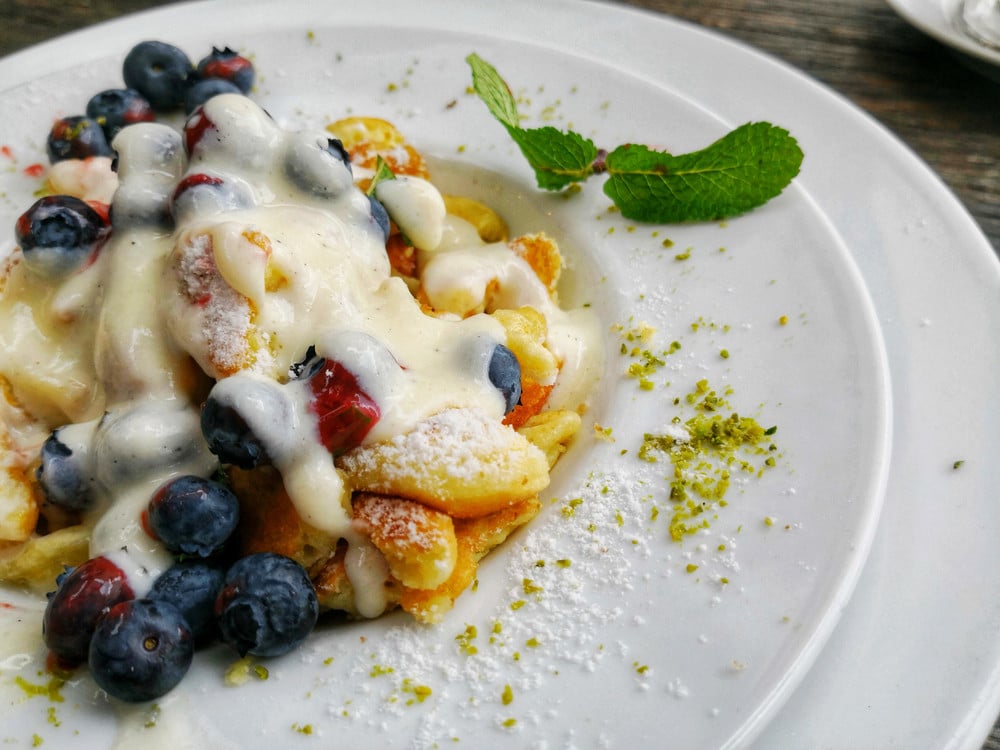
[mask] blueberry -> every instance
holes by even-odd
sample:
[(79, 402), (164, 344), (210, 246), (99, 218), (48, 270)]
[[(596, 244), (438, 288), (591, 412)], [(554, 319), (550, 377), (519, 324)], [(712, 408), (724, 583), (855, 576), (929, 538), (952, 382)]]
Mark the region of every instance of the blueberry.
[[(235, 465), (247, 469), (270, 464), (274, 458), (269, 452), (268, 443), (259, 432), (271, 428), (281, 432), (294, 422), (292, 407), (277, 384), (237, 375), (219, 381), (210, 393), (201, 411), (201, 429), (209, 448), (222, 463)], [(262, 429), (255, 431), (253, 425), (258, 425)]]
[(383, 204), (374, 197), (374, 195), (368, 195), (371, 206), (372, 219), (381, 231), (385, 241), (387, 241), (390, 233), (390, 220), (387, 212)]
[(79, 452), (75, 453), (60, 439), (59, 430), (55, 430), (43, 444), (40, 454), (40, 463), (36, 475), (39, 486), (48, 501), (66, 509), (80, 511), (88, 509), (92, 504), (93, 498), (89, 468), (86, 457)]
[(86, 660), (91, 636), (100, 617), (114, 605), (132, 598), (133, 593), (121, 569), (106, 557), (97, 557), (89, 560), (62, 577), (57, 590), (50, 596), (43, 617), (43, 635), (46, 646), (60, 659), (69, 664), (81, 663)]
[(498, 344), (493, 351), (489, 362), (488, 373), (490, 381), (501, 393), (505, 400), (505, 414), (509, 413), (518, 405), (521, 395), (521, 374), (519, 362), (513, 352), (506, 346)]
[(200, 106), (214, 96), (226, 93), (242, 94), (243, 93), (237, 85), (227, 80), (220, 78), (206, 78), (193, 84), (186, 93), (184, 101), (184, 109), (186, 114), (191, 114)]
[[(60, 587), (74, 570), (75, 568), (71, 566), (63, 565), (63, 571), (59, 574), (58, 574), (55, 580), (57, 589)], [(54, 595), (54, 591), (47, 595), (50, 599)]]
[(242, 183), (203, 173), (194, 173), (186, 176), (178, 183), (170, 200), (170, 210), (175, 222), (181, 223), (193, 217), (201, 217), (249, 207), (253, 205), (253, 198), (249, 190)]
[(198, 74), (202, 79), (214, 78), (227, 80), (236, 86), (241, 93), (248, 94), (254, 82), (254, 69), (252, 63), (247, 59), (228, 47), (220, 49), (213, 47), (212, 53), (201, 60), (197, 67)]
[(200, 427), (197, 415), (194, 411), (169, 402), (152, 399), (136, 399), (133, 403), (116, 407), (102, 418), (94, 434), (92, 445), (92, 451), (95, 480), (100, 486), (119, 493), (128, 485), (147, 484), (157, 478), (185, 473), (210, 474), (218, 464), (203, 441), (199, 440)]
[(96, 120), (83, 116), (72, 116), (58, 119), (54, 122), (47, 138), (47, 153), (51, 163), (72, 159), (83, 159), (96, 156), (109, 157), (113, 154), (103, 130)]
[(316, 349), (314, 345), (310, 345), (302, 359), (292, 364), (289, 370), (289, 377), (292, 379), (309, 378), (323, 365), (325, 360), (318, 356)]
[(167, 602), (139, 599), (118, 603), (100, 618), (90, 643), (88, 663), (95, 682), (111, 696), (123, 701), (133, 703), (149, 701), (165, 695), (181, 681), (192, 663), (194, 652), (193, 637), (180, 611)]
[(155, 120), (155, 114), (149, 102), (135, 89), (110, 89), (97, 93), (88, 101), (86, 115), (100, 125), (109, 144), (122, 128), (140, 122), (150, 122)]
[(114, 140), (113, 147), (121, 158), (118, 170), (119, 184), (110, 209), (115, 227), (148, 226), (165, 229), (171, 229), (170, 200), (176, 186), (176, 182), (186, 167), (181, 134), (167, 125), (156, 123), (140, 123), (122, 132)]
[(235, 529), (239, 518), (239, 504), (234, 494), (223, 484), (194, 475), (186, 475), (169, 480), (155, 491), (147, 506), (145, 518), (150, 532), (175, 554), (208, 557), (221, 550)]
[(285, 138), (285, 131), (257, 104), (242, 94), (221, 94), (213, 97), (197, 108), (187, 119), (184, 126), (184, 138), (191, 165), (204, 163), (223, 165), (227, 172), (237, 171), (245, 175), (262, 176), (273, 171), (275, 154), (279, 153)]
[(106, 219), (87, 203), (75, 197), (62, 195), (42, 197), (19, 217), (15, 225), (16, 240), (22, 251), (27, 268), (46, 277), (55, 278), (66, 275), (84, 266), (105, 240), (110, 228)]
[(120, 134), (112, 144), (118, 156), (123, 157), (124, 163), (114, 163), (115, 169), (121, 180), (135, 175), (144, 181), (167, 182), (174, 183), (183, 172), (186, 165), (181, 134), (171, 126), (160, 123), (146, 123)]
[(127, 87), (139, 91), (156, 111), (164, 111), (174, 109), (182, 105), (193, 69), (191, 61), (183, 51), (172, 45), (157, 41), (146, 41), (138, 44), (130, 50), (123, 63), (123, 77)]
[(237, 561), (227, 573), (225, 583), (217, 599), (215, 609), (219, 622), (223, 640), (234, 647), (240, 655), (277, 656), (291, 651), (304, 641), (314, 627), (318, 617), (318, 603), (314, 588), (305, 569), (292, 559), (273, 553), (257, 553)]
[(323, 197), (335, 197), (353, 186), (353, 180), (350, 159), (340, 140), (333, 138), (322, 132), (315, 133), (298, 133), (289, 137), (285, 161), (285, 171), (290, 180), (299, 187), (308, 192)]
[(204, 644), (218, 636), (218, 628), (213, 606), (225, 580), (225, 570), (209, 562), (193, 559), (179, 562), (162, 573), (154, 583), (148, 596), (152, 600), (165, 602), (174, 606), (181, 612), (191, 631), (197, 644)]

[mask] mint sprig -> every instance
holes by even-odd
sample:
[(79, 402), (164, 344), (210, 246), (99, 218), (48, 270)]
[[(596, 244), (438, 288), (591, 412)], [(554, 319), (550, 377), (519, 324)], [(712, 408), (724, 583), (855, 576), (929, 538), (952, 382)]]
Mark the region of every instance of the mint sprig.
[(803, 155), (795, 139), (785, 130), (765, 122), (745, 123), (702, 150), (680, 156), (634, 144), (621, 145), (609, 152), (598, 149), (592, 141), (572, 131), (562, 131), (553, 127), (521, 128), (515, 98), (494, 67), (474, 53), (466, 59), (472, 69), (473, 89), (518, 146), (535, 173), (538, 187), (556, 191), (597, 174), (608, 174), (603, 190), (625, 217), (636, 221), (662, 223), (718, 220), (748, 212), (780, 194), (799, 172)]
[(510, 136), (518, 146), (535, 172), (538, 186), (548, 190), (560, 190), (572, 183), (588, 179), (594, 172), (593, 165), (599, 154), (597, 147), (588, 139), (571, 131), (564, 132), (549, 126), (532, 129), (521, 128), (515, 100), (505, 82), (491, 65), (474, 53), (466, 58), (472, 70), (473, 87), (493, 115), (506, 129)]

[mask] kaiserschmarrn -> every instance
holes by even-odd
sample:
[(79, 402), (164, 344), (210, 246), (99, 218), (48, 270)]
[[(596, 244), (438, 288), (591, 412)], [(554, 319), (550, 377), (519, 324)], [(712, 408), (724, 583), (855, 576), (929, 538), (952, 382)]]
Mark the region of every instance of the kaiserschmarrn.
[[(139, 597), (173, 559), (143, 527), (143, 510), (156, 487), (181, 474), (222, 477), (240, 500), (239, 552), (275, 551), (299, 561), (310, 573), (322, 608), (370, 618), (399, 606), (421, 622), (438, 622), (475, 578), (478, 561), (539, 512), (551, 469), (573, 439), (600, 368), (600, 338), (589, 310), (561, 308), (557, 291), (563, 260), (556, 240), (542, 233), (511, 237), (508, 225), (493, 209), (467, 196), (441, 195), (424, 157), (390, 122), (357, 116), (302, 133), (285, 130), (248, 97), (231, 94), (213, 97), (180, 133), (157, 122), (132, 125), (116, 135), (117, 172), (104, 157), (73, 162), (50, 176), (49, 191), (78, 196), (112, 217), (112, 230), (91, 258), (71, 272), (45, 275), (15, 250), (0, 269), (0, 580), (47, 591), (63, 568), (102, 554), (116, 560)], [(38, 477), (45, 446), (84, 467), (86, 502), (73, 509), (54, 501)], [(237, 461), (206, 437), (217, 420), (220, 435), (244, 429)]]

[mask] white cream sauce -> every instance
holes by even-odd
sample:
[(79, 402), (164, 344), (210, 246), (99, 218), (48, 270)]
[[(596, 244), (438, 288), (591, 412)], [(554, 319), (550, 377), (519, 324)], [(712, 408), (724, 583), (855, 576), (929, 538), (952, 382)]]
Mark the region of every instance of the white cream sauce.
[(417, 248), (427, 251), (434, 251), (442, 241), (446, 211), (444, 200), (436, 188), (430, 183), (418, 177), (402, 175), (394, 179), (381, 181), (376, 185), (375, 196), (383, 205), (404, 234)]
[[(50, 424), (83, 423), (65, 434), (88, 453), (99, 497), (90, 553), (107, 555), (122, 566), (139, 596), (172, 560), (143, 530), (139, 519), (153, 489), (183, 472), (208, 476), (217, 466), (200, 433), (198, 392), (208, 378), (219, 379), (214, 395), (235, 398), (258, 382), (281, 383), (310, 346), (348, 369), (382, 412), (366, 441), (380, 440), (409, 431), (424, 419), (451, 407), (472, 407), (500, 420), (505, 403), (487, 376), (490, 354), (506, 335), (500, 323), (482, 311), (531, 305), (549, 320), (549, 345), (562, 363), (553, 406), (578, 407), (597, 378), (601, 346), (595, 322), (588, 312), (560, 310), (527, 264), (502, 244), (485, 246), (469, 223), (445, 215), (443, 199), (430, 182), (407, 178), (379, 183), (376, 193), (399, 226), (421, 249), (421, 281), (431, 303), (451, 315), (427, 316), (402, 280), (393, 276), (368, 197), (354, 187), (347, 169), (323, 151), (326, 135), (285, 133), (248, 98), (229, 95), (210, 100), (202, 115), (210, 124), (187, 163), (177, 137), (156, 124), (125, 128), (117, 138), (120, 185), (113, 204), (120, 219), (95, 264), (58, 284), (31, 276), (21, 264), (12, 269), (0, 302), (0, 370), (27, 409)], [(348, 486), (319, 439), (306, 388), (280, 387), (290, 400), (288, 422), (252, 424), (255, 433), (265, 442), (297, 510), (308, 523), (349, 542), (347, 568), (362, 615), (377, 616), (384, 608), (385, 560), (351, 525)], [(203, 186), (171, 198), (177, 182), (197, 173), (220, 179), (232, 190), (220, 193)], [(176, 228), (168, 232), (156, 217), (172, 201), (179, 215)], [(237, 374), (222, 370), (227, 358), (240, 361)]]

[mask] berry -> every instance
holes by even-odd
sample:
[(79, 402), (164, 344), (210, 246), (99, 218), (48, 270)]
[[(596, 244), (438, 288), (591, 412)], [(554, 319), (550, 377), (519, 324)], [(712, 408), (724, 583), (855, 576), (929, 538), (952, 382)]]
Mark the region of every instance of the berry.
[(189, 88), (185, 96), (184, 105), (185, 113), (190, 114), (200, 106), (214, 96), (226, 93), (242, 94), (243, 92), (232, 82), (219, 78), (207, 78), (197, 82)]
[(179, 175), (183, 173), (184, 159), (182, 135), (174, 128), (163, 123), (151, 123), (132, 130), (120, 140), (115, 149), (124, 159), (124, 163), (119, 163), (117, 157), (112, 165), (122, 180), (135, 176), (142, 185), (149, 182), (151, 178), (157, 183), (174, 183)]
[(99, 124), (94, 120), (84, 116), (73, 116), (58, 119), (54, 122), (47, 137), (47, 153), (51, 163), (72, 159), (83, 159), (96, 156), (111, 157), (113, 153), (104, 132)]
[(118, 603), (100, 618), (89, 646), (88, 662), (95, 682), (111, 696), (127, 702), (135, 703), (153, 700), (166, 694), (178, 684), (187, 672), (193, 660), (194, 644), (192, 634), (179, 609), (165, 602), (140, 599)]
[(285, 133), (261, 107), (242, 94), (229, 93), (214, 96), (193, 111), (186, 121), (184, 129), (185, 142), (191, 165), (203, 162), (226, 165), (227, 170), (237, 168), (244, 174), (253, 173), (261, 175), (273, 169), (274, 155), (281, 147)]
[(203, 173), (194, 173), (186, 176), (178, 183), (170, 200), (170, 211), (175, 221), (180, 222), (193, 216), (205, 216), (253, 206), (253, 200), (249, 192), (241, 183), (224, 180), (219, 177)]
[(335, 456), (358, 446), (382, 414), (376, 402), (361, 389), (354, 375), (337, 362), (329, 359), (321, 359), (318, 363), (309, 367), (308, 383), (312, 396), (308, 407), (318, 418), (318, 428), (321, 442)]
[(291, 651), (304, 641), (314, 627), (318, 617), (318, 603), (314, 588), (305, 569), (292, 559), (273, 553), (256, 553), (237, 561), (227, 573), (225, 583), (217, 598), (215, 609), (220, 625), (222, 639), (234, 647), (240, 655), (277, 656)]
[(175, 46), (157, 41), (146, 41), (138, 44), (130, 50), (123, 63), (123, 77), (127, 87), (139, 91), (156, 111), (167, 111), (181, 106), (193, 71), (192, 63), (184, 52)]
[(254, 69), (252, 63), (247, 59), (228, 47), (220, 49), (213, 47), (212, 53), (201, 60), (197, 67), (197, 72), (202, 79), (222, 79), (234, 84), (242, 94), (248, 94), (254, 82)]
[(385, 241), (387, 241), (390, 233), (390, 220), (387, 212), (383, 204), (374, 197), (374, 195), (368, 195), (371, 206), (372, 218), (374, 222), (378, 227), (382, 233)]
[(109, 89), (96, 94), (89, 100), (86, 110), (87, 116), (98, 123), (101, 127), (109, 144), (123, 127), (140, 122), (150, 122), (155, 120), (155, 114), (149, 102), (135, 89)]
[(174, 606), (181, 612), (191, 631), (197, 645), (206, 643), (218, 636), (218, 628), (214, 611), (214, 604), (225, 578), (225, 571), (219, 567), (208, 562), (197, 560), (185, 560), (174, 565), (161, 574), (154, 583), (148, 596), (151, 600), (165, 602)]
[(207, 557), (221, 550), (237, 526), (239, 515), (239, 503), (234, 494), (225, 486), (217, 482), (192, 475), (187, 475), (172, 479), (158, 488), (150, 499), (144, 517), (145, 526), (151, 535), (163, 542), (167, 549), (176, 554)]
[(169, 211), (170, 198), (175, 189), (177, 176), (183, 172), (185, 160), (181, 135), (174, 129), (164, 124), (152, 123), (133, 128), (116, 140), (115, 147), (122, 158), (119, 173), (119, 186), (114, 196), (111, 210), (115, 227), (150, 226), (167, 229), (171, 228), (172, 220)]
[(76, 568), (63, 578), (56, 592), (49, 598), (43, 618), (43, 635), (46, 646), (60, 659), (71, 664), (81, 663), (87, 659), (90, 640), (100, 617), (118, 603), (132, 599), (133, 593), (122, 570), (106, 557), (97, 557), (89, 560)]
[(292, 182), (308, 192), (323, 197), (334, 197), (353, 187), (353, 179), (349, 157), (340, 140), (330, 137), (325, 133), (299, 133), (290, 137), (285, 158), (285, 172)]
[(192, 411), (170, 402), (153, 399), (137, 399), (132, 403), (116, 407), (105, 413), (94, 432), (91, 449), (95, 480), (103, 488), (120, 492), (128, 485), (146, 484), (158, 477), (170, 476), (185, 472), (206, 474), (215, 469), (215, 460), (203, 442), (197, 439), (199, 430), (198, 418)]
[(279, 427), (293, 423), (292, 407), (277, 384), (238, 376), (233, 376), (219, 381), (212, 389), (202, 409), (201, 416), (201, 429), (209, 448), (223, 463), (231, 464), (247, 469), (270, 464), (273, 459), (264, 440), (253, 432), (251, 424), (273, 425)]
[(290, 365), (289, 374), (290, 379), (301, 379), (311, 376), (324, 361), (318, 356), (314, 345), (310, 345), (302, 359)]
[(90, 205), (76, 197), (61, 195), (41, 197), (15, 223), (15, 238), (22, 251), (25, 264), (29, 269), (46, 277), (55, 278), (66, 275), (86, 265), (92, 258), (108, 236), (110, 229), (108, 221)]
[(493, 351), (489, 362), (488, 371), (489, 380), (503, 395), (505, 402), (505, 414), (510, 413), (519, 403), (521, 395), (521, 374), (519, 362), (513, 352), (506, 346), (498, 344)]
[(48, 501), (65, 509), (80, 511), (88, 509), (93, 501), (91, 482), (86, 456), (74, 453), (59, 437), (59, 430), (55, 430), (43, 444), (40, 454), (40, 463), (36, 475), (39, 486)]
[(199, 105), (190, 115), (186, 121), (184, 127), (184, 142), (186, 151), (189, 156), (193, 155), (197, 146), (205, 137), (209, 132), (217, 130), (216, 126), (204, 111), (203, 107)]

